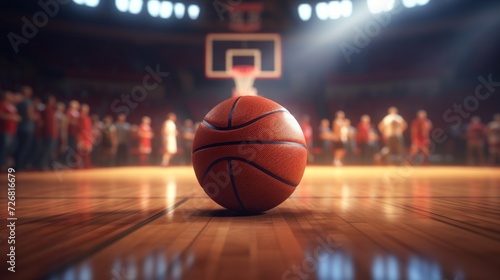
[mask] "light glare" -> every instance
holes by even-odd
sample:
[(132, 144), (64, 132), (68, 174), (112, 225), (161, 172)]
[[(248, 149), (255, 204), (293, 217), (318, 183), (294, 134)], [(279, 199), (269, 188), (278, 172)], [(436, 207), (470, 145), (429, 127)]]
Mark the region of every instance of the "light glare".
[(96, 7), (99, 3), (101, 1), (97, 0), (86, 0), (86, 5), (90, 7)]
[(298, 12), (299, 16), (302, 21), (308, 21), (311, 17), (312, 13), (312, 9), (311, 5), (307, 4), (302, 4), (298, 6)]
[(340, 2), (341, 6), (341, 13), (343, 17), (350, 17), (352, 14), (353, 9), (352, 2), (350, 1), (344, 0)]
[(330, 19), (338, 19), (340, 18), (342, 13), (341, 8), (341, 6), (340, 2), (336, 1), (331, 1), (329, 4), (329, 15)]
[(174, 8), (174, 13), (176, 17), (176, 18), (180, 19), (184, 16), (185, 12), (185, 8), (184, 4), (180, 3), (175, 3)]
[(328, 18), (329, 14), (328, 9), (329, 5), (328, 4), (324, 2), (321, 2), (316, 5), (316, 11), (317, 17), (321, 20), (325, 20)]
[(129, 5), (129, 12), (133, 14), (137, 14), (141, 12), (143, 5), (143, 1), (141, 0), (130, 0)]
[(367, 4), (369, 11), (373, 14), (375, 14), (383, 12), (387, 12), (393, 9), (394, 8), (395, 0), (367, 0)]
[(160, 17), (165, 18), (170, 18), (173, 12), (173, 6), (172, 2), (168, 1), (165, 1), (161, 3)]
[(121, 12), (126, 12), (128, 9), (129, 5), (129, 1), (127, 0), (115, 0), (115, 5), (117, 9)]
[(153, 17), (158, 17), (160, 13), (160, 2), (157, 0), (150, 0), (147, 5), (149, 14)]
[(197, 5), (190, 5), (188, 8), (188, 15), (190, 19), (195, 20), (199, 17), (200, 11), (200, 7)]

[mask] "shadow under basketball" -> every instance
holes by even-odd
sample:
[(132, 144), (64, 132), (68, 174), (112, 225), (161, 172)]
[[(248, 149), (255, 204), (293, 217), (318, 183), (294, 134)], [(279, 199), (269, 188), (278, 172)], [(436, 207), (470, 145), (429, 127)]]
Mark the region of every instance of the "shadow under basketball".
[(193, 214), (194, 216), (207, 217), (242, 217), (255, 216), (259, 216), (264, 214), (267, 212), (253, 213), (240, 212), (224, 209), (215, 209), (217, 210), (209, 209), (203, 209), (198, 211)]

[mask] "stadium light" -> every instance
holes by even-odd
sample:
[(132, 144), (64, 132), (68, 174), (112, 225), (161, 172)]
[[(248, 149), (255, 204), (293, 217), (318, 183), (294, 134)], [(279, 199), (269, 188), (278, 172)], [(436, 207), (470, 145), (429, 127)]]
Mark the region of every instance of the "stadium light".
[(188, 15), (190, 19), (195, 20), (199, 17), (200, 11), (200, 7), (197, 5), (193, 5), (195, 4), (191, 5), (190, 5), (187, 10), (188, 11)]
[(298, 7), (298, 12), (299, 16), (302, 21), (307, 21), (311, 18), (312, 12), (312, 8), (310, 4), (300, 4)]
[(143, 5), (143, 0), (129, 0), (128, 9), (129, 12), (133, 14), (137, 14), (141, 12)]
[(372, 14), (376, 14), (378, 13), (391, 11), (394, 8), (395, 0), (367, 0), (367, 5), (369, 10)]
[(329, 15), (330, 19), (339, 19), (341, 16), (342, 15), (341, 6), (340, 2), (336, 1), (331, 1), (329, 4)]
[(423, 6), (429, 3), (429, 0), (402, 0), (403, 5), (407, 8), (412, 8), (418, 6)]
[(98, 6), (98, 5), (100, 1), (98, 0), (87, 0), (86, 3), (86, 5), (90, 7), (94, 7)]
[(321, 20), (326, 20), (329, 16), (329, 6), (328, 4), (324, 2), (320, 2), (319, 4), (318, 2), (315, 8), (317, 17)]
[(412, 8), (416, 6), (417, 4), (417, 0), (402, 0), (403, 5), (407, 8)]
[[(346, 18), (351, 16), (353, 8), (351, 0), (344, 0), (340, 1), (336, 0), (337, 1), (323, 2), (317, 3), (315, 8), (317, 17), (321, 20), (331, 19), (335, 20), (344, 17)], [(306, 21), (310, 19), (312, 7), (308, 4), (300, 4), (299, 7), (299, 15), (302, 20)]]
[(148, 10), (149, 14), (153, 17), (158, 17), (160, 13), (160, 2), (157, 0), (150, 0), (147, 5)]
[(351, 16), (352, 14), (353, 9), (352, 2), (347, 0), (343, 0), (340, 2), (341, 8), (341, 15), (346, 18)]
[(174, 13), (176, 17), (176, 18), (180, 19), (184, 16), (185, 12), (185, 7), (183, 3), (175, 3), (174, 6)]
[(97, 0), (73, 0), (74, 3), (80, 5), (84, 5), (90, 7), (96, 7), (99, 3), (101, 1)]
[(160, 16), (162, 18), (170, 18), (173, 12), (173, 3), (169, 1), (164, 1), (161, 3)]
[(115, 0), (115, 5), (117, 9), (121, 12), (127, 12), (129, 7), (129, 0)]

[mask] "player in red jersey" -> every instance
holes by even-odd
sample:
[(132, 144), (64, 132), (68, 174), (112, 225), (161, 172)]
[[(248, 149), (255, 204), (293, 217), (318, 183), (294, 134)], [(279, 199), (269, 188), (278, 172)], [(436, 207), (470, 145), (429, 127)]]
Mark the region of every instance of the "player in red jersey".
[(429, 154), (430, 138), (430, 132), (433, 126), (431, 121), (428, 119), (426, 111), (421, 110), (417, 112), (416, 118), (412, 121), (411, 126), (411, 142), (412, 142), (410, 154), (411, 161), (420, 151), (422, 153), (423, 159), (422, 163), (425, 163)]
[(78, 153), (83, 161), (83, 168), (90, 168), (91, 164), (90, 155), (92, 151), (93, 145), (92, 123), (89, 114), (90, 107), (86, 104), (82, 104), (80, 112), (78, 128), (77, 141), (77, 145)]
[[(468, 127), (466, 132), (467, 146), (467, 161), (469, 165), (473, 165), (475, 163), (482, 165), (484, 161), (484, 147), (485, 133), (486, 129), (481, 120), (478, 116), (471, 117), (471, 122)], [(474, 161), (475, 154), (477, 157), (477, 162)]]
[(498, 113), (493, 116), (493, 121), (491, 121), (488, 125), (487, 130), (488, 134), (489, 154), (489, 164), (494, 165), (495, 165), (497, 158), (500, 162), (500, 113)]
[(151, 124), (151, 120), (150, 117), (146, 116), (142, 118), (142, 122), (138, 129), (139, 145), (139, 162), (141, 166), (147, 165), (149, 159), (149, 155), (150, 155), (152, 151), (151, 140), (153, 138), (154, 134), (152, 131), (150, 124)]

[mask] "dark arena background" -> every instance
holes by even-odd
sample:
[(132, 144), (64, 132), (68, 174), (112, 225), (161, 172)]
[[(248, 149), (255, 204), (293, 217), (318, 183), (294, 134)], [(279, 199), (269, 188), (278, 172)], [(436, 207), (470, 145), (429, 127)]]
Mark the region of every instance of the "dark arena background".
[[(54, 0), (2, 1), (0, 13), (0, 159), (2, 182), (0, 198), (0, 279), (281, 279), (285, 280), (412, 279), (433, 280), (500, 279), (500, 2), (495, 0), (347, 0), (325, 1), (294, 0), (278, 1), (214, 0)], [(195, 130), (209, 125), (203, 118), (214, 106), (230, 97), (260, 95), (281, 104), (296, 118), (304, 134), (307, 152), (307, 167), (293, 194), (279, 206), (260, 214), (232, 212), (216, 204), (199, 184), (191, 162)], [(254, 136), (228, 143), (250, 164), (267, 160), (258, 154), (270, 144), (274, 131), (262, 125)], [(241, 208), (249, 202), (239, 198), (230, 159), (228, 170), (205, 171), (218, 188), (232, 188)], [(306, 162), (280, 162), (282, 154), (275, 155), (273, 170), (291, 173), (286, 167)], [(260, 175), (273, 180), (285, 180), (268, 170)], [(220, 151), (216, 143), (202, 148)], [(229, 120), (229, 129), (233, 112), (239, 112), (235, 101)], [(269, 187), (255, 178), (259, 189)]]

